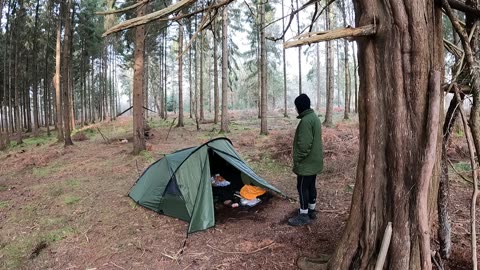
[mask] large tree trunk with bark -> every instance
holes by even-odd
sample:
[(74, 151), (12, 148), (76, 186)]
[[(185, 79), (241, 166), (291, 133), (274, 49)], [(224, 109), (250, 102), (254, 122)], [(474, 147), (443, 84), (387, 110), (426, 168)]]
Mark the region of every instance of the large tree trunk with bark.
[(63, 108), (64, 138), (65, 146), (74, 145), (71, 138), (72, 124), (71, 117), (73, 117), (71, 114), (71, 86), (69, 78), (70, 76), (70, 61), (71, 37), (71, 21), (70, 12), (72, 4), (72, 0), (67, 0), (66, 5), (63, 9), (65, 21), (64, 35), (63, 58), (63, 64), (61, 69), (62, 79), (61, 77), (62, 82), (61, 87), (63, 90)]
[(382, 2), (370, 0), (360, 0), (355, 2), (357, 27), (375, 22), (377, 31), (375, 36), (358, 40), (359, 47), (358, 51), (361, 99), (359, 104), (360, 146), (356, 180), (349, 218), (342, 238), (329, 262), (329, 269), (374, 269), (383, 234), (388, 222), (392, 222), (393, 232), (389, 250), (386, 260), (386, 269), (398, 270), (415, 269), (431, 269), (430, 252), (430, 218), (434, 213), (427, 211), (427, 205), (432, 206), (437, 193), (438, 163), (441, 144), (441, 137), (435, 136), (439, 129), (438, 119), (441, 109), (440, 76), (443, 65), (442, 33), (440, 8), (434, 5), (434, 1), (395, 0)]
[[(326, 44), (326, 112), (325, 119), (323, 124), (328, 127), (333, 125), (333, 100), (334, 96), (333, 83), (333, 62), (332, 41), (327, 41)], [(326, 21), (326, 31), (330, 30), (330, 7), (327, 7), (325, 11)]]
[[(134, 139), (133, 146), (133, 153), (136, 155), (146, 149), (146, 145), (144, 133), (144, 120), (143, 97), (143, 84), (144, 62), (145, 26), (137, 26), (135, 30), (135, 41), (134, 64), (133, 100), (133, 135)], [(137, 12), (137, 17), (143, 16), (145, 11), (145, 7), (140, 7)], [(141, 0), (137, 1), (141, 3)]]

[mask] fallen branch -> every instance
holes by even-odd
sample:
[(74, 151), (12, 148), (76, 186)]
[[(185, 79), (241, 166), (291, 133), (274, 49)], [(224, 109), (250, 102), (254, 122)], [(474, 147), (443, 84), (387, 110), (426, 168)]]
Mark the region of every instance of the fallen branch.
[(304, 45), (309, 45), (315, 43), (337, 39), (351, 37), (357, 37), (374, 35), (376, 32), (375, 25), (371, 24), (355, 28), (343, 28), (327, 31), (308, 33), (291, 38), (295, 41), (288, 41), (284, 43), (284, 49), (289, 48), (296, 47)]
[(165, 8), (155, 12), (148, 14), (144, 16), (134, 18), (123, 22), (114, 26), (106, 31), (101, 37), (104, 37), (117, 32), (128, 29), (145, 24), (171, 14), (185, 7), (190, 4), (196, 1), (194, 0), (182, 0)]
[(118, 265), (111, 261), (110, 260), (110, 264), (111, 264), (116, 267), (123, 270), (127, 270), (126, 269)]
[(271, 243), (263, 247), (249, 252), (231, 251), (224, 251), (212, 246), (208, 243), (207, 244), (208, 247), (212, 248), (212, 249), (222, 253), (229, 254), (251, 254), (256, 253), (260, 251), (264, 250), (270, 247), (276, 243), (274, 242)]
[(174, 118), (171, 124), (165, 140), (167, 141), (171, 130), (175, 122), (175, 120), (178, 118)]
[(99, 15), (107, 15), (114, 14), (123, 13), (136, 8), (149, 2), (149, 0), (145, 0), (141, 2), (140, 2), (125, 8), (114, 10), (110, 10), (101, 12), (97, 12), (94, 14)]
[(473, 181), (469, 179), (464, 176), (457, 170), (456, 169), (451, 161), (452, 160), (448, 160), (448, 161), (455, 173), (459, 176), (465, 181), (469, 183), (473, 184)]
[(106, 144), (110, 144), (110, 140), (104, 135), (103, 134), (99, 128), (97, 126), (97, 130), (100, 134), (106, 143)]

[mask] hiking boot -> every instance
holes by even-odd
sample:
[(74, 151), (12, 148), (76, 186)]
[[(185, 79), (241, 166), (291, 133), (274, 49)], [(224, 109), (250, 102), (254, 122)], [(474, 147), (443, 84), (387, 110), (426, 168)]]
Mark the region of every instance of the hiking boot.
[(288, 220), (288, 224), (292, 226), (301, 226), (309, 224), (311, 221), (309, 216), (307, 215), (309, 214), (298, 214), (297, 216), (293, 217)]
[(309, 218), (313, 220), (316, 219), (316, 210), (314, 209), (308, 209), (308, 214)]

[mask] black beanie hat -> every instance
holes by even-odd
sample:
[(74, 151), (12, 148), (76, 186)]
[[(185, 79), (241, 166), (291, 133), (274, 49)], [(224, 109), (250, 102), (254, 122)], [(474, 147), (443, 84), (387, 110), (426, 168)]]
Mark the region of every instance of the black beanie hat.
[(294, 103), (296, 107), (299, 114), (308, 109), (310, 109), (310, 101), (309, 97), (305, 94), (301, 94), (295, 99)]

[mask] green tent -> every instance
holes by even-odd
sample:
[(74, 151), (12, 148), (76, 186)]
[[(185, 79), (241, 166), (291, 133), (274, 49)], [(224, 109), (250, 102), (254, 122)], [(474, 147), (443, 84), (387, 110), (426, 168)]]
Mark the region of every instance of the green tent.
[(149, 166), (143, 173), (132, 188), (129, 195), (135, 202), (151, 210), (189, 222), (188, 233), (210, 228), (215, 225), (213, 192), (210, 178), (213, 173), (222, 170), (222, 176), (229, 175), (225, 178), (233, 184), (235, 180), (239, 185), (250, 184), (284, 195), (281, 191), (271, 185), (257, 175), (240, 157), (233, 147), (232, 142), (226, 138), (218, 138), (209, 141), (200, 146), (183, 149), (167, 155)]

